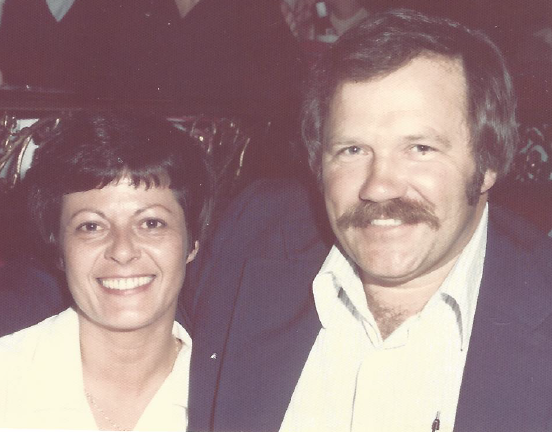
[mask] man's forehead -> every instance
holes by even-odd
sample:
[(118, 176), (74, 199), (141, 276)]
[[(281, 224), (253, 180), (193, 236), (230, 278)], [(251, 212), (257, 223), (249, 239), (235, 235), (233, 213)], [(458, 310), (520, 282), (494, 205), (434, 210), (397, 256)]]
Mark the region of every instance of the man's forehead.
[(440, 54), (429, 52), (423, 52), (418, 55), (396, 67), (390, 70), (379, 73), (364, 79), (354, 78), (348, 79), (347, 77), (338, 83), (333, 94), (332, 100), (343, 91), (344, 87), (348, 87), (364, 83), (377, 83), (391, 76), (400, 74), (411, 69), (412, 64), (419, 63), (431, 64), (442, 69), (447, 74), (460, 76), (464, 82), (466, 78), (464, 65), (462, 59), (456, 56), (447, 56)]
[[(465, 120), (468, 120), (468, 87), (463, 64), (461, 59), (434, 54), (422, 54), (392, 71), (364, 80), (344, 80), (336, 88), (327, 113), (325, 125), (325, 135), (336, 126), (333, 121), (337, 113), (342, 113), (346, 109), (359, 105), (364, 107), (366, 101), (381, 101), (387, 108), (390, 103), (396, 103), (397, 111), (411, 108), (416, 109), (420, 107), (425, 110), (427, 100), (431, 99), (436, 105), (447, 108), (437, 114), (446, 116), (446, 111), (452, 112), (461, 109), (465, 114)], [(378, 106), (376, 102), (369, 107), (376, 110)]]

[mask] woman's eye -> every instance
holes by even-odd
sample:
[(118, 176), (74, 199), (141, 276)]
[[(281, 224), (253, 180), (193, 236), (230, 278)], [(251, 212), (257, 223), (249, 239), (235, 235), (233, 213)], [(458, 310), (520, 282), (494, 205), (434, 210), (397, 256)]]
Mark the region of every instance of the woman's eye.
[(92, 222), (85, 222), (87, 223), (80, 224), (77, 228), (78, 231), (89, 232), (95, 232), (101, 230), (101, 228), (99, 224)]
[(77, 227), (77, 231), (86, 234), (99, 232), (104, 230), (104, 227), (100, 224), (96, 222), (84, 222)]
[(143, 222), (143, 227), (149, 229), (163, 228), (166, 224), (162, 221), (158, 219), (148, 219)]

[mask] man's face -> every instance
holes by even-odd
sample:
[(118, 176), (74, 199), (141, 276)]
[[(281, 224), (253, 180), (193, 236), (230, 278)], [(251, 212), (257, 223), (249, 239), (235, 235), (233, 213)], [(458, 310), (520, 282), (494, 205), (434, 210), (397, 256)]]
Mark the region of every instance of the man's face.
[(333, 99), (327, 123), (322, 161), (322, 180), (325, 200), (330, 222), (340, 244), (346, 253), (358, 266), (363, 283), (387, 286), (400, 286), (413, 281), (420, 284), (444, 277), (472, 235), (480, 219), (486, 200), (486, 192), (494, 183), (495, 173), (487, 171), (481, 189), (481, 195), (475, 205), (469, 205), (466, 192), (475, 175), (475, 163), (471, 148), (467, 118), (467, 93), (463, 67), (459, 61), (436, 56), (420, 56), (388, 76), (364, 82), (348, 82), (339, 87)]

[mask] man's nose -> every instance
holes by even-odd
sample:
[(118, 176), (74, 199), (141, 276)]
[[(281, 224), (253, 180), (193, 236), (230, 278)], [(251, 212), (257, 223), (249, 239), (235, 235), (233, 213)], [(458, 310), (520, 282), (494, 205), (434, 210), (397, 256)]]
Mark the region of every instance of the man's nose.
[(125, 229), (115, 230), (111, 234), (111, 241), (106, 250), (106, 259), (112, 260), (122, 265), (127, 264), (140, 257), (140, 249), (137, 244), (134, 232)]
[(400, 165), (391, 158), (379, 157), (375, 157), (366, 165), (366, 175), (359, 194), (361, 200), (376, 202), (382, 202), (404, 196), (406, 189), (405, 173), (401, 169)]

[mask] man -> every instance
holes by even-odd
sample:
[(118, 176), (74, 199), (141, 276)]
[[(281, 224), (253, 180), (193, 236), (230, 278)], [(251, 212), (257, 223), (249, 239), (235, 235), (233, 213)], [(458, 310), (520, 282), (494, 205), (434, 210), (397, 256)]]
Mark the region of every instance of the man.
[(552, 244), (516, 218), (486, 203), (490, 188), (508, 172), (517, 144), (514, 97), (511, 81), (498, 48), (485, 36), (450, 21), (403, 10), (377, 14), (343, 36), (313, 70), (304, 109), (303, 134), (325, 209), (318, 205), (316, 194), (292, 182), (266, 182), (253, 185), (230, 209), (189, 293), (195, 294), (192, 319), (194, 343), (190, 387), (190, 430), (245, 431), (529, 431), (552, 430), (552, 289)]

